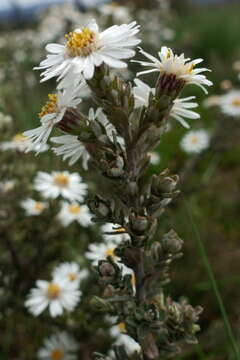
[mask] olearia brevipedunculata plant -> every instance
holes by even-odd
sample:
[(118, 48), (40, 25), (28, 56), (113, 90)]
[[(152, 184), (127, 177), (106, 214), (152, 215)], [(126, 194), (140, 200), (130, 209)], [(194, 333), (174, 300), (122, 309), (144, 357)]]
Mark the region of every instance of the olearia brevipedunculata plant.
[[(109, 316), (114, 316), (126, 331), (140, 346), (133, 359), (154, 360), (175, 356), (179, 351), (179, 342), (196, 343), (196, 333), (199, 329), (197, 322), (202, 309), (198, 307), (194, 308), (185, 301), (176, 302), (169, 296), (165, 295), (164, 286), (169, 280), (169, 267), (173, 260), (181, 256), (183, 242), (173, 230), (162, 236), (157, 235), (159, 218), (163, 215), (166, 207), (180, 193), (176, 188), (179, 179), (177, 175), (171, 175), (168, 169), (159, 174), (148, 175), (149, 155), (158, 145), (165, 131), (169, 117), (174, 117), (184, 126), (189, 126), (183, 118), (197, 119), (198, 115), (190, 109), (196, 107), (196, 103), (190, 102), (194, 97), (178, 99), (185, 86), (194, 84), (200, 87), (206, 92), (205, 86), (210, 86), (211, 82), (201, 73), (208, 69), (195, 67), (202, 59), (190, 61), (182, 55), (176, 56), (170, 48), (162, 47), (158, 59), (140, 49), (140, 53), (148, 59), (138, 63), (150, 69), (141, 73), (156, 72), (155, 86), (151, 88), (139, 80), (135, 79), (135, 86), (115, 75), (111, 68), (123, 68), (127, 66), (123, 60), (133, 57), (136, 53), (131, 49), (141, 42), (134, 36), (140, 31), (136, 23), (114, 26), (101, 33), (93, 20), (89, 25), (75, 30), (66, 36), (65, 45), (50, 44), (45, 48), (51, 53), (40, 65), (40, 69), (44, 69), (43, 80), (58, 76), (58, 93), (49, 95), (49, 101), (40, 114), (41, 126), (36, 129), (24, 132), (33, 143), (42, 144), (46, 143), (52, 129), (59, 128), (66, 136), (53, 141), (63, 146), (54, 149), (56, 153), (69, 157), (72, 162), (82, 157), (87, 168), (86, 161), (90, 164), (88, 171), (98, 171), (104, 180), (101, 185), (96, 184), (98, 194), (88, 202), (96, 222), (117, 224), (108, 234), (113, 235), (125, 234), (124, 240), (106, 258), (99, 261), (96, 267), (99, 277), (99, 282), (103, 289), (102, 298), (94, 297), (91, 302), (92, 306)], [(98, 107), (96, 113), (91, 109), (88, 115), (84, 115), (76, 106), (82, 101), (87, 88), (91, 91), (92, 100)], [(94, 353), (95, 359), (107, 360), (114, 358), (121, 360), (133, 358), (120, 345), (106, 355)], [(124, 272), (123, 264), (132, 270), (132, 275)]]

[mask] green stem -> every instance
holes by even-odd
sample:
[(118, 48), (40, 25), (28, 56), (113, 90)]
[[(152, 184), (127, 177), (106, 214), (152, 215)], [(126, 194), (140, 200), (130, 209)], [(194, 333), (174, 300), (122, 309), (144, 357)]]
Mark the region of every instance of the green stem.
[(211, 283), (212, 287), (214, 293), (221, 313), (223, 319), (225, 330), (232, 348), (236, 360), (240, 360), (239, 349), (229, 321), (227, 313), (222, 299), (216, 279), (211, 267), (204, 245), (201, 239), (200, 233), (194, 219), (190, 205), (184, 196), (184, 204), (192, 226), (197, 242), (202, 259), (207, 273)]

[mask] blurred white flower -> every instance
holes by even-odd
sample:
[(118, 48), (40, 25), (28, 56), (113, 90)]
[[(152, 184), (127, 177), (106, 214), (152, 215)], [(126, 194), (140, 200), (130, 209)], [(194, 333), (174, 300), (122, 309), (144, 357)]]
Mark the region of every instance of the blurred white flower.
[(45, 49), (50, 53), (44, 61), (42, 61), (37, 69), (45, 69), (41, 75), (44, 81), (56, 76), (62, 80), (60, 86), (66, 87), (76, 85), (82, 80), (82, 74), (85, 79), (91, 79), (94, 74), (95, 66), (100, 66), (103, 62), (114, 68), (124, 68), (128, 66), (120, 59), (127, 59), (135, 55), (135, 51), (129, 48), (136, 46), (141, 41), (134, 37), (139, 31), (139, 26), (134, 22), (129, 24), (115, 25), (99, 33), (99, 28), (95, 20), (92, 20), (86, 27), (78, 28), (66, 35), (67, 40), (65, 45), (55, 44), (48, 44)]
[(12, 117), (9, 115), (5, 115), (5, 114), (0, 112), (0, 129), (7, 125), (7, 126), (11, 124), (12, 122)]
[(78, 136), (68, 135), (61, 135), (63, 136), (53, 137), (52, 136), (51, 141), (56, 144), (59, 144), (60, 146), (51, 148), (57, 156), (63, 156), (63, 160), (69, 159), (69, 164), (70, 166), (74, 164), (81, 158), (82, 160), (82, 165), (85, 170), (89, 169), (88, 168), (88, 161), (90, 157), (90, 156), (85, 147), (78, 139)]
[(110, 330), (110, 332), (111, 336), (115, 338), (114, 346), (115, 345), (119, 346), (122, 345), (124, 346), (127, 353), (129, 355), (133, 354), (135, 352), (139, 352), (141, 351), (141, 347), (140, 346), (133, 338), (128, 335), (127, 334), (126, 327), (124, 322), (122, 322), (118, 324), (113, 326)]
[(5, 181), (1, 181), (0, 184), (0, 190), (2, 193), (6, 193), (14, 189), (15, 185), (15, 181), (13, 180), (3, 180)]
[(181, 141), (180, 145), (183, 150), (188, 153), (199, 153), (208, 148), (209, 146), (210, 140), (210, 136), (209, 132), (203, 129), (199, 130), (194, 130), (190, 131), (184, 135)]
[(28, 199), (21, 201), (20, 206), (26, 211), (26, 215), (30, 216), (39, 215), (48, 207), (48, 204), (45, 202), (35, 201), (34, 199), (28, 198)]
[(76, 288), (75, 284), (73, 284), (66, 279), (62, 279), (56, 278), (50, 282), (42, 280), (36, 280), (36, 288), (31, 289), (30, 293), (27, 300), (25, 301), (25, 305), (34, 316), (37, 316), (41, 313), (49, 306), (49, 312), (51, 317), (55, 317), (63, 314), (64, 310), (69, 311), (73, 311), (80, 299), (81, 291)]
[(231, 91), (225, 95), (221, 96), (219, 101), (219, 105), (223, 113), (224, 113), (227, 115), (235, 117), (240, 117), (240, 90), (233, 90)]
[(124, 228), (117, 224), (109, 223), (107, 223), (101, 226), (101, 228), (102, 234), (104, 239), (107, 243), (110, 242), (114, 242), (117, 244), (121, 243), (123, 241), (129, 240), (130, 238), (130, 236), (126, 233)]
[(18, 133), (14, 135), (10, 141), (7, 141), (0, 143), (0, 149), (5, 150), (14, 150), (22, 152), (28, 151), (43, 152), (47, 150), (48, 150), (48, 146), (49, 145), (45, 144), (41, 147), (37, 146), (40, 144), (33, 144), (31, 140), (28, 137), (21, 133)]
[(154, 151), (149, 153), (150, 157), (150, 163), (154, 165), (158, 165), (160, 162), (161, 158), (158, 152)]
[(93, 265), (97, 265), (98, 261), (106, 259), (108, 256), (112, 257), (112, 259), (116, 261), (121, 260), (114, 254), (114, 250), (116, 247), (116, 242), (110, 241), (106, 244), (104, 243), (94, 244), (90, 244), (88, 248), (90, 250), (85, 253), (85, 257), (93, 262)]
[(73, 338), (69, 336), (66, 332), (60, 332), (44, 340), (44, 346), (40, 349), (39, 350), (37, 354), (38, 359), (43, 360), (77, 360), (77, 355), (75, 354), (79, 347), (79, 346)]
[(76, 286), (77, 288), (79, 285), (81, 280), (85, 278), (88, 274), (88, 271), (84, 269), (85, 270), (81, 270), (79, 264), (75, 262), (65, 262), (60, 264), (54, 269), (52, 276), (53, 275), (54, 280), (55, 279), (65, 279)]
[[(73, 88), (73, 87), (60, 91), (56, 94), (49, 94), (48, 96), (49, 100), (43, 108), (39, 114), (41, 125), (40, 127), (30, 130), (24, 132), (24, 135), (31, 140), (32, 144), (39, 145), (41, 150), (41, 145), (46, 143), (54, 126), (62, 120), (66, 111), (68, 107), (75, 108), (81, 101), (81, 93), (85, 91), (86, 85), (82, 82), (78, 88)], [(29, 147), (29, 151), (32, 149)]]
[(58, 215), (58, 218), (62, 225), (66, 227), (67, 226), (74, 221), (77, 221), (80, 225), (84, 227), (88, 227), (91, 223), (91, 214), (87, 205), (81, 205), (75, 202), (70, 203), (68, 202), (63, 201), (61, 209)]
[(131, 61), (139, 63), (143, 66), (149, 67), (149, 70), (141, 71), (136, 75), (140, 75), (155, 72), (160, 72), (163, 76), (164, 74), (171, 75), (175, 75), (177, 79), (182, 80), (186, 84), (194, 84), (198, 86), (206, 93), (208, 93), (204, 86), (211, 86), (212, 82), (207, 79), (206, 76), (200, 73), (211, 70), (205, 68), (195, 68), (197, 64), (203, 61), (203, 59), (197, 59), (190, 61), (190, 59), (184, 57), (184, 54), (179, 55), (175, 55), (171, 49), (163, 46), (158, 54), (160, 60), (159, 60), (148, 53), (140, 49), (140, 53), (144, 55), (144, 56), (151, 61), (139, 61), (133, 60)]
[(126, 6), (122, 6), (115, 2), (112, 2), (108, 4), (105, 4), (99, 8), (100, 13), (103, 15), (107, 16), (112, 17), (114, 21), (121, 22), (130, 22), (131, 20), (130, 12)]
[(58, 171), (54, 171), (51, 173), (41, 172), (40, 170), (35, 178), (34, 183), (34, 188), (40, 192), (44, 198), (56, 198), (61, 195), (64, 198), (71, 201), (83, 201), (84, 197), (87, 193), (87, 185), (81, 181), (83, 180), (78, 173), (70, 173), (67, 171), (60, 172)]
[(206, 108), (214, 106), (218, 106), (221, 98), (221, 96), (213, 95), (214, 96), (210, 96), (206, 98), (203, 102), (203, 106), (207, 107)]

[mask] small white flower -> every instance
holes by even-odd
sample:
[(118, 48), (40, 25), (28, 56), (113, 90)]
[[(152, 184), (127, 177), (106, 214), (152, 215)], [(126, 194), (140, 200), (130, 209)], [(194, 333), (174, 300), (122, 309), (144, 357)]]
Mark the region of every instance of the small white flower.
[[(192, 119), (196, 119), (200, 118), (200, 115), (194, 111), (190, 110), (198, 106), (198, 104), (191, 101), (196, 98), (193, 96), (183, 98), (178, 98), (173, 101), (173, 105), (169, 115), (178, 121), (183, 126), (188, 129), (189, 127), (188, 123), (182, 118)], [(149, 104), (149, 98), (150, 94), (155, 95), (155, 89), (150, 87), (145, 83), (138, 79), (134, 80), (136, 86), (133, 87), (133, 91), (135, 99), (135, 107), (148, 106)]]
[(82, 143), (78, 140), (78, 136), (68, 135), (61, 135), (63, 136), (53, 137), (52, 136), (51, 141), (62, 146), (54, 147), (52, 149), (56, 155), (61, 156), (63, 156), (63, 160), (69, 159), (69, 164), (70, 166), (74, 164), (81, 158), (82, 158), (82, 164), (84, 169), (87, 170), (88, 168), (88, 161), (90, 157), (89, 153), (87, 151)]
[(228, 93), (227, 94), (220, 97), (219, 104), (222, 111), (224, 113), (227, 115), (235, 117), (240, 117), (240, 91), (238, 90), (233, 90)]
[(202, 129), (200, 130), (196, 130), (190, 131), (184, 135), (181, 141), (180, 145), (183, 150), (188, 153), (199, 153), (208, 148), (210, 141), (210, 136), (208, 131)]
[(29, 296), (25, 303), (25, 305), (34, 316), (37, 316), (41, 313), (49, 306), (49, 312), (51, 317), (55, 317), (63, 314), (64, 310), (73, 311), (79, 301), (81, 294), (80, 290), (76, 289), (75, 284), (71, 284), (68, 280), (56, 278), (50, 282), (42, 280), (36, 281), (36, 288), (31, 289)]
[(221, 100), (221, 96), (213, 95), (208, 97), (203, 101), (203, 106), (207, 108), (215, 106), (219, 106), (220, 100)]
[(77, 360), (77, 355), (75, 354), (79, 347), (79, 346), (72, 337), (71, 337), (65, 332), (60, 332), (44, 340), (44, 346), (37, 352), (38, 359), (43, 360)]
[[(56, 94), (49, 94), (48, 96), (49, 100), (43, 108), (39, 115), (41, 126), (31, 130), (25, 131), (24, 134), (30, 140), (33, 145), (37, 145), (41, 148), (47, 141), (54, 126), (62, 120), (67, 109), (68, 108), (75, 108), (81, 101), (81, 93), (85, 91), (86, 85), (82, 82), (77, 89), (72, 87), (64, 90), (65, 91), (60, 91)], [(31, 146), (27, 149), (31, 152)]]
[(150, 157), (150, 163), (154, 165), (158, 165), (161, 159), (161, 158), (158, 152), (154, 151), (154, 152), (149, 153)]
[(108, 256), (112, 257), (113, 260), (117, 261), (121, 260), (114, 254), (114, 251), (116, 247), (116, 243), (111, 241), (110, 241), (106, 244), (102, 243), (96, 244), (90, 244), (89, 247), (89, 251), (85, 253), (86, 258), (92, 261), (94, 266), (98, 264), (98, 261), (106, 259)]
[(24, 200), (20, 203), (22, 208), (26, 211), (26, 215), (30, 216), (35, 215), (40, 215), (48, 206), (49, 205), (45, 202), (36, 201), (33, 199), (29, 198), (25, 200)]
[(6, 193), (14, 189), (15, 185), (15, 181), (13, 180), (4, 180), (6, 181), (1, 181), (0, 184), (0, 190), (2, 193)]
[(10, 141), (6, 141), (1, 143), (0, 146), (1, 149), (4, 150), (16, 150), (22, 152), (24, 152), (31, 144), (31, 143), (26, 136), (25, 137), (22, 133), (18, 133), (14, 135)]
[(71, 283), (78, 287), (81, 280), (85, 278), (88, 274), (88, 270), (80, 270), (80, 267), (78, 263), (74, 262), (65, 262), (60, 264), (54, 269), (52, 276), (53, 275), (54, 280), (55, 279), (65, 279)]
[(67, 87), (74, 84), (76, 85), (82, 80), (82, 76), (86, 79), (90, 79), (93, 77), (95, 68), (104, 63), (114, 68), (126, 68), (127, 64), (121, 60), (133, 57), (136, 53), (131, 48), (139, 44), (140, 40), (136, 39), (135, 36), (140, 30), (135, 21), (129, 24), (115, 25), (110, 27), (101, 33), (96, 22), (93, 19), (86, 27), (78, 28), (66, 35), (67, 42), (63, 45), (57, 44), (48, 44), (45, 49), (50, 53), (44, 61), (42, 61), (37, 69), (47, 69), (40, 75), (43, 76), (42, 82), (54, 77), (57, 76), (59, 80), (63, 80), (59, 86)]
[(206, 68), (195, 68), (197, 64), (203, 61), (203, 59), (196, 59), (191, 61), (189, 58), (185, 58), (183, 53), (179, 56), (174, 54), (170, 48), (163, 46), (158, 54), (160, 60), (159, 60), (148, 53), (140, 49), (140, 53), (150, 60), (149, 62), (143, 61), (133, 61), (139, 63), (143, 66), (149, 67), (150, 69), (145, 71), (139, 72), (137, 75), (147, 74), (153, 72), (159, 72), (163, 75), (164, 74), (171, 75), (169, 74), (175, 75), (177, 79), (182, 80), (187, 84), (194, 84), (198, 86), (206, 93), (208, 93), (204, 86), (211, 86), (212, 82), (207, 79), (205, 75), (200, 73), (210, 70)]
[(74, 221), (77, 221), (80, 225), (84, 227), (88, 227), (91, 223), (91, 214), (87, 205), (81, 205), (76, 202), (68, 203), (70, 202), (62, 202), (62, 206), (59, 215), (58, 213), (58, 218), (62, 224), (62, 225), (66, 227), (67, 226)]
[[(130, 239), (129, 235), (125, 232), (125, 229), (120, 225), (111, 223), (107, 223), (101, 226), (101, 230), (103, 235), (103, 237), (106, 241), (107, 242), (114, 242), (117, 244)], [(107, 234), (110, 233), (112, 234)]]
[(113, 2), (109, 4), (105, 4), (99, 8), (100, 13), (106, 16), (111, 16), (116, 21), (123, 22), (127, 22), (131, 21), (131, 17), (128, 8), (125, 6), (121, 6), (115, 2)]
[(67, 171), (60, 172), (58, 171), (54, 171), (50, 173), (43, 172), (39, 171), (34, 181), (34, 186), (36, 190), (40, 191), (44, 198), (52, 198), (54, 199), (61, 195), (64, 198), (71, 201), (83, 201), (84, 197), (87, 193), (87, 184), (82, 183), (82, 179), (78, 173), (70, 173)]
[(122, 345), (125, 347), (126, 351), (128, 354), (129, 355), (133, 354), (135, 352), (139, 352), (141, 351), (141, 347), (140, 346), (133, 338), (128, 335), (127, 334), (126, 327), (124, 322), (122, 322), (118, 324), (113, 326), (110, 330), (110, 334), (116, 339), (114, 343), (114, 344), (118, 346)]

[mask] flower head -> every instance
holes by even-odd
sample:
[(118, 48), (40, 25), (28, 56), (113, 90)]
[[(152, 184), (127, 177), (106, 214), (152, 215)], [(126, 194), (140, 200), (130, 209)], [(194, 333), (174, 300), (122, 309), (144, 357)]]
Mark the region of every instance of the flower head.
[(86, 205), (81, 205), (76, 202), (69, 203), (64, 201), (63, 203), (62, 201), (62, 205), (59, 215), (58, 213), (58, 218), (62, 224), (63, 226), (67, 226), (74, 221), (77, 221), (81, 226), (86, 227), (90, 225), (91, 223), (91, 215), (89, 209)]
[(231, 91), (225, 95), (221, 96), (219, 100), (219, 104), (222, 111), (224, 113), (227, 115), (235, 117), (240, 117), (240, 91), (238, 90), (233, 90)]
[(80, 267), (78, 263), (74, 262), (64, 262), (59, 265), (54, 269), (53, 274), (52, 274), (54, 279), (65, 279), (76, 286), (77, 288), (79, 285), (80, 281), (86, 277), (88, 273), (86, 270), (80, 270)]
[(37, 69), (45, 69), (42, 75), (44, 81), (56, 76), (61, 80), (60, 87), (66, 87), (70, 85), (77, 84), (82, 80), (82, 76), (86, 79), (91, 79), (94, 74), (94, 69), (104, 63), (114, 68), (126, 68), (127, 64), (121, 60), (135, 56), (135, 52), (131, 48), (139, 44), (140, 40), (136, 39), (135, 36), (139, 30), (139, 26), (134, 22), (129, 24), (115, 25), (110, 27), (101, 33), (96, 21), (92, 20), (87, 26), (78, 28), (66, 35), (66, 41), (65, 45), (53, 44), (46, 45), (46, 50), (50, 53), (44, 61), (42, 61)]
[(207, 92), (204, 86), (209, 86), (213, 83), (207, 79), (205, 75), (201, 74), (202, 72), (209, 71), (207, 68), (196, 68), (197, 64), (203, 61), (203, 59), (199, 59), (191, 60), (189, 58), (185, 58), (183, 54), (179, 55), (175, 55), (171, 49), (163, 46), (158, 54), (160, 60), (154, 57), (141, 49), (140, 48), (140, 53), (144, 55), (144, 56), (151, 61), (133, 61), (139, 63), (143, 66), (149, 67), (149, 70), (142, 71), (137, 74), (138, 75), (154, 72), (159, 72), (163, 76), (174, 76), (178, 80), (182, 81), (182, 85), (189, 84), (194, 84), (200, 87), (206, 94)]
[(53, 147), (53, 150), (56, 155), (63, 156), (63, 160), (69, 159), (69, 164), (70, 166), (74, 164), (81, 158), (82, 160), (82, 164), (84, 169), (87, 170), (88, 166), (88, 161), (90, 157), (89, 153), (88, 152), (85, 148), (83, 144), (79, 141), (77, 136), (71, 135), (61, 135), (63, 136), (53, 137), (52, 136), (51, 141), (56, 144), (61, 145), (57, 147)]
[[(47, 103), (43, 107), (39, 115), (41, 126), (31, 130), (25, 131), (23, 135), (30, 139), (31, 143), (35, 145), (39, 145), (40, 149), (47, 141), (52, 130), (57, 124), (61, 122), (68, 108), (75, 108), (81, 101), (81, 94), (85, 92), (86, 86), (83, 82), (77, 89), (71, 88), (66, 89), (63, 91), (59, 91), (55, 94), (49, 94)], [(28, 150), (31, 150), (31, 147), (28, 147)]]
[(44, 340), (44, 346), (39, 350), (37, 355), (39, 360), (76, 360), (78, 356), (74, 354), (78, 350), (79, 346), (78, 345), (73, 338), (69, 336), (66, 332), (60, 332)]
[(114, 344), (118, 346), (122, 345), (123, 346), (124, 346), (129, 356), (135, 352), (140, 352), (141, 350), (141, 348), (139, 344), (131, 337), (127, 334), (126, 326), (124, 322), (121, 322), (111, 327), (113, 328), (110, 329), (110, 333), (115, 339), (115, 340)]
[(66, 171), (61, 172), (57, 171), (53, 171), (51, 174), (39, 171), (34, 181), (34, 185), (36, 190), (40, 191), (43, 197), (48, 198), (56, 198), (61, 195), (63, 197), (71, 201), (83, 201), (84, 197), (87, 192), (87, 185), (83, 183), (81, 178), (78, 173), (70, 173)]
[(65, 279), (54, 278), (51, 282), (40, 280), (36, 281), (36, 288), (31, 289), (29, 296), (25, 303), (25, 305), (34, 316), (37, 316), (41, 313), (49, 306), (49, 310), (50, 316), (55, 317), (63, 314), (64, 310), (73, 311), (79, 301), (81, 293), (80, 290), (76, 289), (76, 286)]
[(120, 260), (114, 253), (114, 251), (116, 247), (116, 243), (111, 241), (110, 241), (106, 244), (102, 243), (96, 244), (90, 244), (89, 247), (89, 251), (85, 253), (86, 258), (92, 261), (93, 263), (93, 265), (97, 265), (98, 261), (106, 259), (109, 256), (113, 258), (116, 261)]
[(22, 208), (26, 211), (26, 215), (30, 216), (35, 215), (40, 215), (48, 206), (49, 205), (45, 202), (36, 201), (33, 199), (29, 198), (25, 200), (24, 200), (20, 203)]
[(180, 145), (183, 150), (188, 153), (199, 153), (208, 148), (210, 140), (210, 136), (208, 131), (202, 129), (200, 130), (196, 130), (190, 131), (184, 135), (181, 141)]

